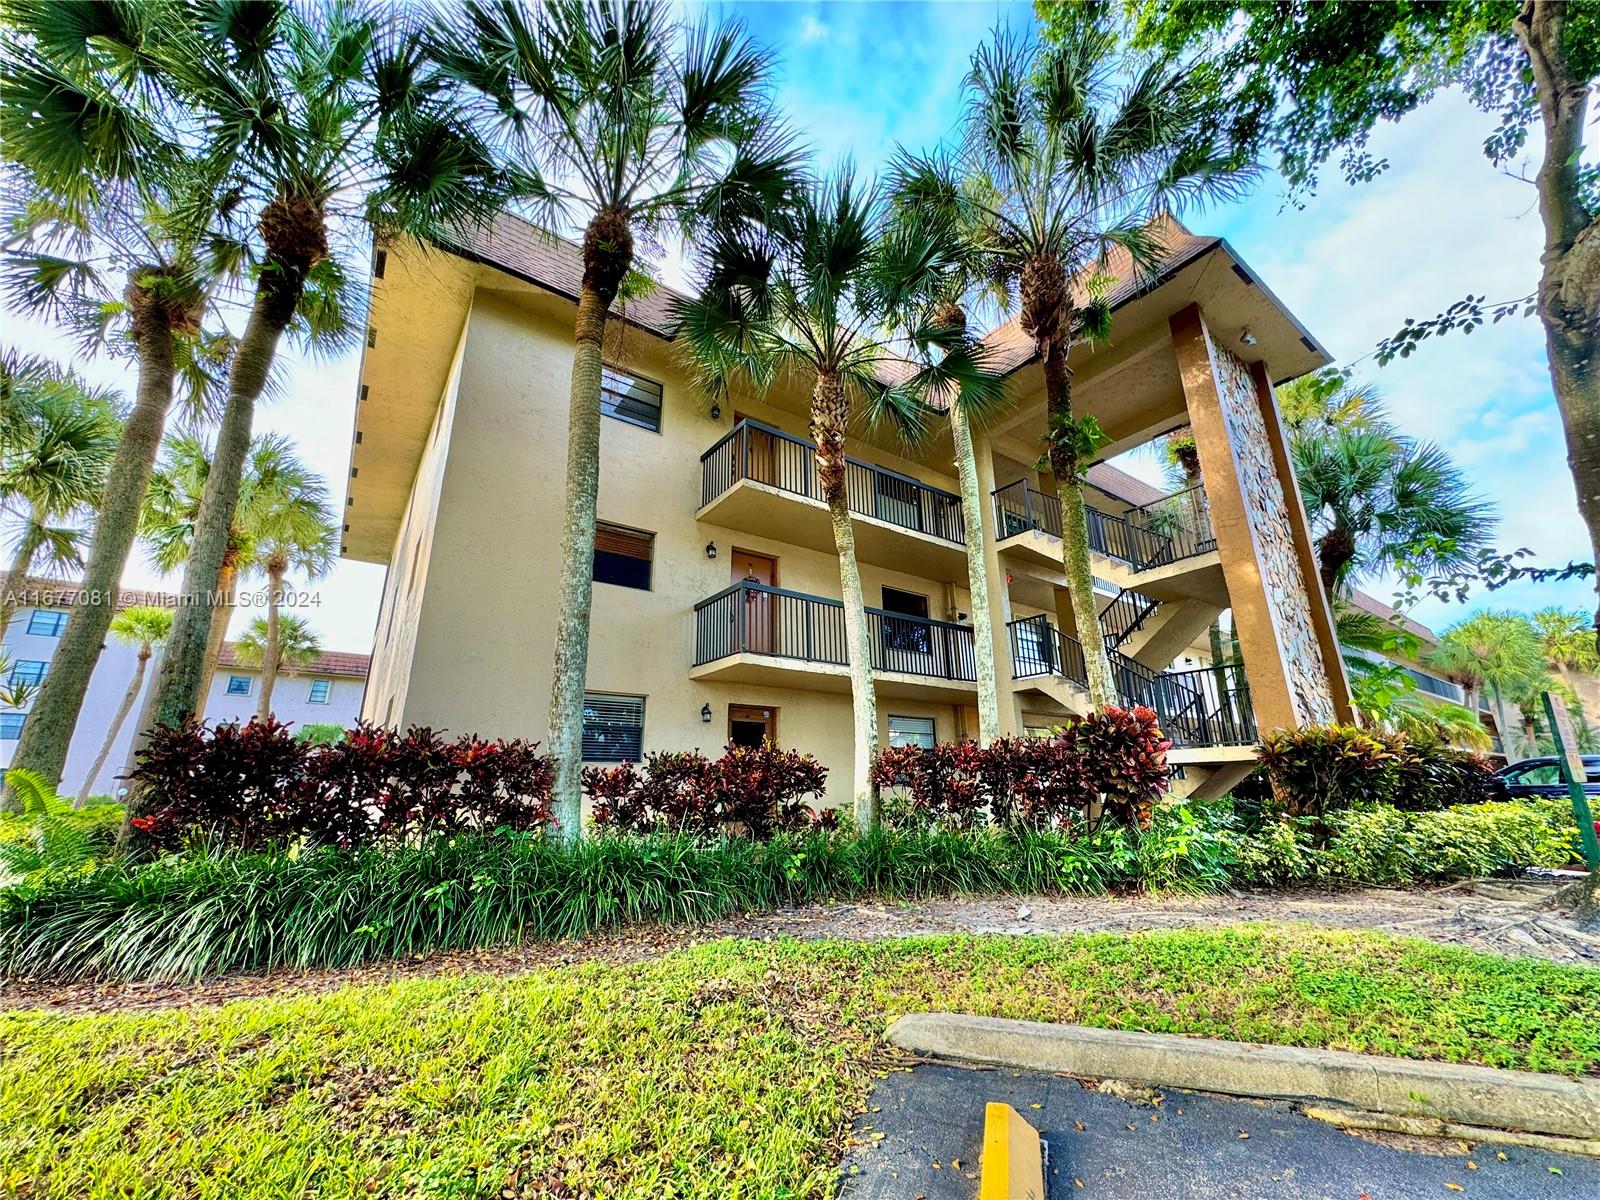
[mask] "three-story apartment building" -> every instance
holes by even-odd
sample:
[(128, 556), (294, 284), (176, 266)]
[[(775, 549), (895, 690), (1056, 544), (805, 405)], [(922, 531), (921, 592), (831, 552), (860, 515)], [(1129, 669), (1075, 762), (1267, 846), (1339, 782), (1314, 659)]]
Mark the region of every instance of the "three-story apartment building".
[[(565, 482), (566, 413), (580, 264), (574, 248), (509, 215), (450, 249), (397, 244), (375, 254), (372, 314), (356, 415), (343, 554), (388, 566), (363, 716), (497, 736), (543, 737), (547, 718)], [(1189, 790), (1222, 791), (1248, 771), (1259, 731), (1351, 716), (1346, 685), (1271, 387), (1329, 362), (1329, 356), (1225, 242), (1171, 225), (1161, 277), (1119, 282), (1110, 339), (1074, 348), (1075, 402), (1110, 434), (1107, 459), (1184, 425), (1193, 429), (1206, 482), (1192, 495), (1129, 497), (1129, 477), (1103, 466), (1089, 469), (1090, 525), (1102, 627), (1124, 701), (1157, 708)], [(712, 405), (695, 390), (675, 355), (664, 294), (618, 304), (608, 343), (584, 748), (591, 762), (615, 762), (657, 749), (714, 748), (766, 737), (815, 754), (830, 768), (833, 795), (850, 795), (851, 727), (837, 561), (806, 432), (809, 379)], [(1037, 468), (1045, 425), (1042, 369), (1014, 322), (988, 336), (1014, 395), (1010, 411), (976, 439), (993, 640), (975, 644), (963, 520), (947, 428), (912, 447), (871, 429), (853, 430), (849, 478), (884, 743), (975, 736), (977, 656), (993, 656), (1001, 683), (1002, 730), (1021, 735), (1087, 708), (1082, 659), (1061, 570), (1061, 512), (1053, 479)], [(1171, 670), (1174, 659), (1228, 609), (1244, 663)]]

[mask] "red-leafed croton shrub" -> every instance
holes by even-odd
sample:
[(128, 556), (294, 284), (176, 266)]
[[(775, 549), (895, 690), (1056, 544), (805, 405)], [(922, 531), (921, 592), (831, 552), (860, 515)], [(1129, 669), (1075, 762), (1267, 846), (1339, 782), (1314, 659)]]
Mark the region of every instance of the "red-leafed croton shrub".
[(169, 846), (197, 834), (230, 846), (254, 849), (305, 839), (320, 844), (353, 847), (420, 834), (496, 829), (537, 830), (549, 823), (554, 761), (533, 743), (516, 740), (490, 741), (468, 736), (448, 741), (431, 729), (415, 726), (403, 734), (362, 724), (334, 744), (319, 744), (296, 740), (286, 725), (272, 718), (207, 727), (191, 720), (178, 727), (158, 727), (129, 778), (149, 796), (133, 823), (153, 844)]
[(589, 767), (583, 773), (585, 787), (594, 805), (594, 820), (598, 828), (627, 832), (676, 832), (707, 835), (734, 834), (760, 838), (814, 824), (832, 828), (837, 819), (830, 812), (816, 813), (803, 802), (804, 798), (820, 799), (825, 790), (827, 771), (813, 756), (767, 744), (757, 747), (728, 746), (721, 758), (710, 760), (696, 751), (647, 754), (642, 767), (627, 763), (614, 767)]
[(1165, 756), (1171, 744), (1160, 733), (1155, 713), (1147, 708), (1111, 709), (1071, 720), (1048, 737), (1000, 738), (981, 750), (972, 742), (919, 747), (891, 747), (878, 754), (873, 778), (880, 788), (900, 790), (914, 818), (967, 829), (987, 817), (1003, 827), (1067, 830), (1087, 823), (1092, 805), (1099, 801), (1103, 817), (1148, 830), (1155, 803), (1164, 793), (1171, 775)]

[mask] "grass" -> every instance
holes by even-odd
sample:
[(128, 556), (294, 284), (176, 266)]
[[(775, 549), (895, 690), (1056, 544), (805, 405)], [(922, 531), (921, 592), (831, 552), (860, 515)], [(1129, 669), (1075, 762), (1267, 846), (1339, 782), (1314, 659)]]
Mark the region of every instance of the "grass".
[(905, 1011), (945, 1009), (1578, 1073), (1600, 1073), (1600, 972), (1484, 955), (1376, 935), (1267, 926), (1064, 938), (940, 937), (872, 944), (715, 942), (639, 963), (539, 968), (523, 976), (414, 979), (314, 995), (263, 997), (224, 1006), (88, 1017), (0, 1012), (0, 1194), (45, 1197), (285, 1197), (579, 1195), (637, 1198), (832, 1196), (841, 1134), (886, 1063), (878, 1038), (889, 1017)]

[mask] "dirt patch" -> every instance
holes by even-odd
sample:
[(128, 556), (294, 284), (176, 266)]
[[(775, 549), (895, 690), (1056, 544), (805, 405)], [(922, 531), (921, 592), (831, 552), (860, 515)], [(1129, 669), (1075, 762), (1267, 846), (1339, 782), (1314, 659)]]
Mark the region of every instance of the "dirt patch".
[(1254, 921), (1305, 922), (1321, 927), (1406, 935), (1487, 952), (1600, 968), (1600, 936), (1580, 931), (1569, 915), (1548, 905), (1556, 883), (1490, 880), (1429, 889), (1309, 889), (1202, 896), (1009, 897), (873, 904), (820, 904), (731, 919), (696, 928), (645, 928), (582, 939), (433, 954), (352, 968), (289, 970), (225, 976), (193, 983), (140, 982), (67, 984), (38, 980), (0, 980), (0, 1008), (48, 1008), (76, 1012), (131, 1011), (197, 1004), (215, 1004), (287, 992), (310, 992), (417, 977), (472, 974), (516, 975), (538, 967), (592, 961), (632, 963), (687, 945), (725, 937), (871, 940), (948, 933), (1003, 934), (1120, 933), (1154, 929), (1211, 928)]

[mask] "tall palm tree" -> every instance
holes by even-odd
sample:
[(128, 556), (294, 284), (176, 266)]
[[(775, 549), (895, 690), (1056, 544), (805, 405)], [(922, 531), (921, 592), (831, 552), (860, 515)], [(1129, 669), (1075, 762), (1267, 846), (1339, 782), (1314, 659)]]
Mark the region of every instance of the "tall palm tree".
[(235, 644), (235, 653), (242, 664), (262, 670), (263, 675), (294, 674), (312, 665), (322, 653), (320, 637), (304, 618), (293, 614), (279, 616), (276, 629), (270, 629), (267, 618), (255, 617)]
[(148, 666), (155, 649), (169, 636), (173, 620), (173, 609), (157, 606), (131, 606), (118, 612), (109, 624), (109, 633), (115, 640), (137, 647), (136, 670), (114, 716), (101, 747), (74, 801), (74, 808), (83, 808), (94, 782), (110, 755), (113, 746), (144, 684)]
[(22, 310), (38, 312), (77, 334), (81, 349), (131, 356), (138, 372), (134, 400), (109, 469), (80, 583), (86, 596), (104, 601), (79, 605), (61, 640), (15, 753), (14, 762), (57, 782), (102, 647), (169, 409), (180, 388), (193, 406), (203, 399), (226, 355), (230, 339), (201, 329), (211, 291), (242, 265), (226, 208), (226, 160), (202, 161), (190, 151), (199, 139), (186, 114), (155, 81), (164, 40), (180, 32), (191, 17), (176, 0), (123, 0), (119, 3), (61, 5), (45, 0), (15, 0), (6, 6), (5, 34), (0, 35), (0, 151), (9, 166), (0, 180), (13, 238), (5, 249), (7, 298)]
[(434, 56), (506, 135), (505, 149), (527, 175), (541, 180), (538, 195), (547, 224), (582, 228), (582, 277), (577, 306), (568, 427), (566, 497), (549, 727), (550, 747), (557, 761), (553, 806), (556, 828), (571, 838), (580, 833), (582, 711), (587, 661), (599, 455), (602, 357), (608, 313), (635, 261), (636, 240), (673, 227), (693, 238), (713, 226), (754, 218), (781, 202), (795, 182), (797, 159), (770, 99), (770, 58), (735, 24), (683, 26), (665, 3), (610, 0), (469, 0), (457, 25), (440, 38)]
[(9, 410), (0, 444), (0, 515), (17, 525), (7, 588), (0, 596), (0, 635), (4, 632), (16, 608), (24, 580), (34, 567), (71, 568), (81, 566), (82, 526), (102, 496), (122, 425), (113, 393), (92, 388), (73, 373), (20, 360), (8, 352), (0, 351), (0, 375), (4, 375)]
[(464, 224), (487, 220), (518, 185), (497, 168), (481, 139), (449, 104), (427, 62), (415, 12), (329, 0), (305, 5), (261, 0), (248, 4), (184, 6), (181, 34), (163, 43), (151, 76), (170, 93), (169, 107), (190, 114), (205, 137), (201, 158), (228, 163), (227, 206), (250, 217), (255, 285), (231, 362), (227, 394), (181, 590), (197, 602), (180, 606), (157, 680), (153, 715), (159, 723), (174, 723), (194, 713), (200, 701), (216, 585), (226, 563), (257, 402), (265, 389), (282, 337), (293, 328), (308, 335), (350, 329), (352, 272), (345, 270), (361, 229), (443, 238)]
[(1237, 195), (1254, 171), (1225, 152), (1196, 81), (1181, 64), (1168, 60), (1135, 61), (1117, 56), (1117, 40), (1104, 19), (1089, 15), (1050, 47), (999, 32), (975, 53), (967, 80), (962, 138), (949, 161), (953, 195), (963, 195), (976, 211), (992, 273), (1018, 301), (1022, 332), (1033, 340), (1044, 370), (1048, 457), (1063, 504), (1063, 565), (1079, 640), (1084, 649), (1091, 700), (1102, 707), (1117, 697), (1099, 623), (1092, 582), (1081, 473), (1105, 440), (1096, 420), (1074, 413), (1068, 355), (1075, 342), (1108, 334), (1110, 315), (1101, 284), (1112, 250), (1124, 251), (1136, 275), (1153, 278), (1165, 253), (1156, 219), (1187, 200)]
[(1600, 670), (1600, 653), (1597, 649), (1593, 623), (1583, 612), (1548, 606), (1533, 613), (1531, 618), (1539, 636), (1546, 661), (1553, 670), (1592, 674)]
[(817, 476), (829, 513), (839, 562), (854, 723), (855, 814), (864, 829), (877, 823), (877, 797), (869, 776), (877, 742), (877, 716), (869, 638), (846, 483), (846, 439), (853, 415), (865, 426), (888, 423), (913, 439), (923, 431), (929, 414), (927, 400), (985, 386), (959, 332), (950, 324), (928, 323), (918, 335), (939, 350), (920, 365), (905, 361), (889, 320), (929, 286), (929, 273), (943, 269), (935, 245), (896, 235), (884, 197), (876, 188), (860, 186), (847, 169), (835, 179), (811, 184), (792, 196), (792, 209), (765, 229), (728, 232), (710, 247), (698, 297), (674, 303), (679, 349), (703, 390), (716, 400), (741, 380), (764, 392), (783, 376), (811, 379), (810, 422)]
[(263, 675), (257, 715), (264, 718), (271, 714), (271, 702), (276, 680), (283, 594), (286, 575), (292, 569), (309, 581), (321, 577), (331, 566), (337, 550), (337, 530), (322, 479), (306, 468), (284, 439), (263, 438), (264, 454), (251, 456), (256, 485), (249, 497), (251, 535), (255, 550), (252, 567), (265, 575), (267, 586), (266, 644), (263, 655)]
[(1429, 663), (1465, 679), (1486, 692), (1505, 752), (1511, 754), (1522, 726), (1517, 713), (1522, 704), (1539, 693), (1548, 677), (1539, 637), (1525, 615), (1511, 611), (1480, 611), (1456, 623), (1443, 631), (1438, 645), (1427, 658)]
[(1497, 522), (1493, 505), (1476, 497), (1446, 451), (1437, 445), (1370, 429), (1335, 429), (1323, 435), (1301, 434), (1291, 438), (1291, 453), (1316, 545), (1319, 573), (1329, 595), (1337, 595), (1363, 577), (1398, 568), (1412, 568), (1432, 573), (1467, 565), (1487, 543)]
[(985, 258), (971, 208), (949, 192), (950, 172), (929, 169), (926, 163), (900, 152), (893, 161), (888, 182), (893, 224), (891, 236), (903, 240), (902, 261), (921, 251), (926, 284), (891, 320), (908, 344), (907, 353), (927, 363), (944, 363), (951, 355), (966, 356), (973, 369), (963, 387), (941, 399), (947, 411), (961, 500), (967, 559), (970, 612), (976, 647), (978, 742), (986, 746), (1000, 736), (999, 695), (989, 595), (991, 582), (984, 551), (984, 497), (980, 488), (973, 435), (1008, 402), (1004, 381), (986, 370), (987, 356), (982, 343), (968, 336), (969, 304), (985, 305), (991, 290), (984, 276)]

